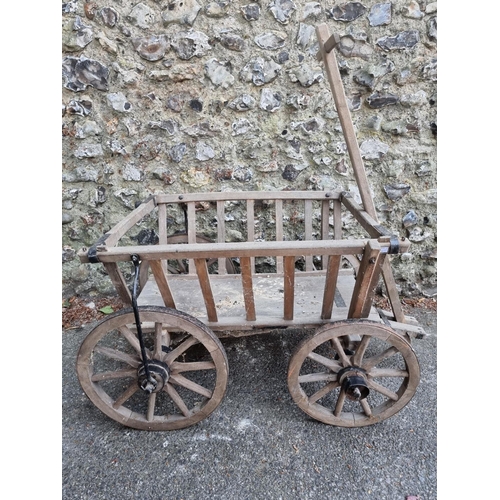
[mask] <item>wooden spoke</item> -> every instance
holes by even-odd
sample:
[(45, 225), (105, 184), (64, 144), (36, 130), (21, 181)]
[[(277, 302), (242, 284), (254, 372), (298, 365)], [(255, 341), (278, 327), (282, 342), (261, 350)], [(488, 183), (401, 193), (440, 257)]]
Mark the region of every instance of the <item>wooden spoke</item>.
[(330, 383), (326, 384), (323, 388), (319, 390), (311, 396), (309, 398), (309, 402), (310, 404), (314, 403), (323, 397), (330, 392), (339, 387), (339, 383), (336, 381), (331, 381)]
[(341, 389), (333, 412), (334, 416), (337, 417), (341, 414), (345, 402), (346, 396), (346, 391), (343, 389)]
[(389, 398), (394, 401), (398, 401), (399, 397), (396, 393), (385, 387), (377, 383), (372, 380), (368, 380), (367, 384), (371, 390), (372, 389)]
[[(139, 306), (139, 313), (142, 322), (155, 325), (154, 329), (143, 332), (147, 345), (155, 344), (149, 353), (156, 360), (167, 365), (169, 378), (165, 370), (163, 390), (149, 394), (141, 389), (138, 382), (138, 367), (142, 365), (141, 357), (137, 352), (138, 339), (129, 325), (136, 324), (132, 309), (123, 309), (109, 316), (94, 327), (84, 340), (79, 350), (77, 360), (77, 375), (83, 390), (96, 407), (111, 418), (122, 424), (135, 429), (164, 431), (184, 428), (193, 425), (207, 417), (219, 406), (225, 394), (228, 376), (228, 362), (220, 340), (207, 326), (197, 319), (174, 309), (152, 306)], [(169, 353), (163, 352), (162, 346), (171, 344), (169, 330), (174, 331), (176, 338), (180, 338), (179, 344)], [(125, 340), (116, 346), (116, 336), (117, 330)], [(160, 370), (155, 375), (160, 383), (162, 375)], [(117, 366), (117, 362), (126, 363), (123, 367)], [(188, 360), (182, 363), (183, 354)], [(185, 377), (183, 373), (189, 373), (189, 378)], [(196, 344), (196, 349), (189, 349)]]
[(128, 342), (140, 356), (141, 350), (139, 341), (137, 336), (132, 332), (128, 326), (125, 325), (118, 328), (121, 334)]
[(332, 341), (333, 346), (334, 345), (335, 349), (337, 352), (344, 367), (349, 365), (351, 364), (349, 358), (346, 354), (343, 347), (340, 339), (338, 338), (333, 338)]
[(193, 414), (188, 408), (178, 393), (173, 386), (169, 383), (167, 383), (164, 389), (170, 397), (174, 403), (179, 409), (185, 417), (189, 417)]
[(331, 370), (336, 372), (343, 368), (342, 367), (342, 366), (337, 363), (337, 361), (327, 358), (326, 357), (321, 355), (314, 352), (310, 352), (308, 355), (308, 358), (331, 369)]
[[(288, 374), (288, 387), (293, 400), (305, 413), (326, 424), (344, 427), (360, 427), (375, 424), (394, 415), (405, 407), (414, 395), (420, 379), (420, 370), (416, 356), (410, 344), (400, 335), (384, 324), (363, 319), (327, 323), (321, 327), (310, 337), (303, 340), (290, 359)], [(364, 380), (370, 391), (366, 397), (358, 402), (349, 401), (341, 382), (337, 380), (338, 372), (345, 368), (349, 369), (343, 373), (349, 378), (350, 366), (361, 369), (355, 373)], [(342, 346), (343, 340), (347, 338), (361, 338), (353, 355), (348, 355)], [(339, 360), (332, 360), (327, 356), (333, 346), (338, 353)], [(327, 368), (327, 372), (319, 370), (311, 360)], [(384, 362), (382, 368), (375, 365)]]
[(174, 374), (188, 371), (211, 370), (216, 368), (214, 361), (202, 361), (200, 362), (173, 362), (170, 367), (173, 375)]
[(179, 374), (172, 374), (170, 378), (173, 382), (183, 387), (206, 397), (209, 398), (212, 396), (212, 391), (211, 391), (192, 381)]
[(96, 346), (94, 352), (101, 354), (109, 358), (124, 362), (135, 368), (137, 368), (141, 362), (139, 358), (130, 355), (121, 351), (102, 346)]
[(397, 347), (390, 347), (383, 352), (378, 355), (365, 359), (361, 366), (366, 370), (370, 370), (384, 360), (398, 353)]
[(336, 381), (337, 377), (336, 375), (329, 372), (323, 372), (321, 373), (313, 373), (305, 375), (299, 376), (299, 383), (308, 383), (328, 381)]
[(93, 374), (91, 378), (92, 382), (104, 381), (105, 380), (120, 379), (130, 377), (137, 377), (137, 370), (123, 369), (125, 370), (121, 370), (102, 372)]
[(167, 364), (171, 363), (189, 349), (189, 348), (198, 343), (198, 340), (194, 337), (189, 337), (185, 340), (178, 346), (173, 350), (166, 356), (165, 361)]
[(374, 368), (370, 370), (369, 374), (371, 378), (392, 377), (408, 377), (408, 371), (399, 369), (391, 368)]
[(352, 364), (356, 366), (360, 366), (369, 343), (372, 337), (368, 336), (363, 336), (363, 337), (360, 342), (356, 349), (356, 351), (351, 360)]
[(147, 414), (146, 418), (149, 422), (153, 420), (154, 416), (156, 401), (157, 393), (153, 393), (149, 395)]
[(372, 411), (370, 406), (366, 399), (362, 399), (360, 402), (362, 408), (366, 416), (371, 417), (372, 415)]
[(123, 405), (129, 399), (139, 390), (139, 388), (136, 381), (133, 381), (129, 386), (114, 402), (112, 406), (116, 409)]

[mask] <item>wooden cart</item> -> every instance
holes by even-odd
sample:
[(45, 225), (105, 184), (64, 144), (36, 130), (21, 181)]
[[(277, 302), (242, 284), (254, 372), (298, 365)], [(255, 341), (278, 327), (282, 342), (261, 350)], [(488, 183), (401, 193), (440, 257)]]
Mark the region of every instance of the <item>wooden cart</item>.
[[(172, 430), (190, 426), (209, 416), (223, 400), (228, 380), (228, 363), (222, 342), (226, 337), (314, 327), (314, 335), (304, 338), (289, 361), (288, 382), (291, 397), (302, 410), (319, 421), (336, 426), (355, 427), (377, 423), (397, 413), (410, 401), (419, 383), (419, 365), (410, 340), (425, 334), (414, 320), (403, 315), (388, 256), (408, 251), (409, 241), (390, 234), (377, 220), (334, 55), (335, 39), (324, 25), (317, 27), (320, 51), (334, 96), (360, 192), (362, 207), (346, 192), (323, 191), (225, 192), (162, 194), (152, 195), (90, 248), (79, 251), (80, 262), (102, 264), (122, 300), (132, 307), (114, 313), (96, 325), (82, 343), (77, 359), (77, 374), (83, 389), (92, 402), (109, 417), (129, 427), (150, 430)], [(383, 311), (372, 307), (374, 290), (382, 278), (393, 311)], [(129, 244), (144, 227), (157, 237), (157, 241), (143, 245)], [(127, 284), (126, 269), (132, 269), (132, 285)], [(343, 225), (350, 225), (349, 238), (343, 238)], [(180, 221), (186, 224), (183, 233), (174, 232)], [(210, 239), (200, 228), (213, 227)]]

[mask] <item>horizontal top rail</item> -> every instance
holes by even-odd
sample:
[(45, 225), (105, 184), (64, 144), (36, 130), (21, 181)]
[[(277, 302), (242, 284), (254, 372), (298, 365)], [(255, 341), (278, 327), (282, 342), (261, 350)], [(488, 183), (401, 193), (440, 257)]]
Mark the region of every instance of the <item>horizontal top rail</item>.
[[(380, 246), (382, 252), (387, 252), (392, 244), (388, 241), (360, 239), (351, 240), (320, 240), (286, 241), (242, 242), (236, 243), (214, 243), (176, 244), (114, 247), (104, 248), (97, 253), (97, 259), (101, 262), (123, 262), (130, 261), (132, 255), (138, 255), (141, 260), (182, 259), (201, 259), (223, 257), (293, 256), (308, 255), (351, 255), (362, 254), (368, 241)], [(409, 245), (409, 240), (399, 240), (400, 251), (405, 251)], [(82, 262), (89, 262), (85, 248), (78, 253)]]
[(253, 200), (322, 200), (326, 199), (335, 200), (341, 199), (342, 191), (236, 191), (234, 192), (219, 192), (197, 193), (169, 194), (161, 194), (155, 195), (156, 204), (169, 203), (200, 202), (223, 201)]

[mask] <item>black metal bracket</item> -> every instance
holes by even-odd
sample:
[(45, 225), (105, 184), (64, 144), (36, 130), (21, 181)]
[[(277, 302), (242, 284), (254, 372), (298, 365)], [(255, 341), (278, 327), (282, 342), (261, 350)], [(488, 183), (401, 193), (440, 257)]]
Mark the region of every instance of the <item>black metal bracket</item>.
[(98, 239), (96, 243), (89, 248), (87, 252), (87, 256), (89, 260), (90, 263), (98, 263), (100, 262), (97, 256), (98, 247), (104, 245), (106, 240), (109, 236), (109, 233), (106, 233)]

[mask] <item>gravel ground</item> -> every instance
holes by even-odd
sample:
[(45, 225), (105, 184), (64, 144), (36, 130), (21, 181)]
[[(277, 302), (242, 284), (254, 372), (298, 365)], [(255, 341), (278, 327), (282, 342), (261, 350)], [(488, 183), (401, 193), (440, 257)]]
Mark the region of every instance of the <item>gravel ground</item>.
[(220, 406), (205, 420), (187, 429), (167, 432), (145, 432), (122, 427), (95, 408), (81, 390), (74, 369), (76, 352), (91, 326), (62, 331), (62, 499), (122, 500), (126, 499), (155, 500), (195, 500), (207, 498), (224, 500), (269, 499), (374, 499), (403, 500), (414, 495), (421, 500), (437, 499), (437, 320), (435, 311), (415, 308), (411, 313), (429, 334), (426, 338), (413, 341), (421, 369), (421, 382), (413, 399), (400, 413), (376, 425), (352, 429), (333, 427), (312, 420), (295, 405), (288, 392), (286, 375), (289, 358), (305, 332), (284, 332), (222, 341), (228, 356), (230, 371), (227, 393)]

